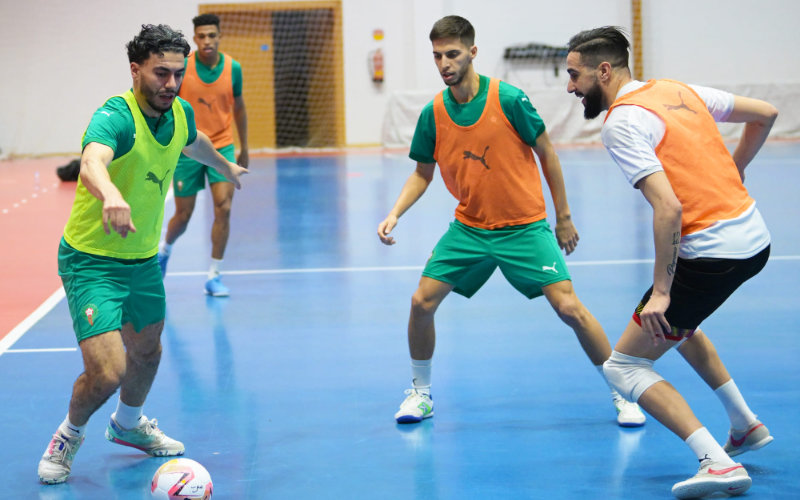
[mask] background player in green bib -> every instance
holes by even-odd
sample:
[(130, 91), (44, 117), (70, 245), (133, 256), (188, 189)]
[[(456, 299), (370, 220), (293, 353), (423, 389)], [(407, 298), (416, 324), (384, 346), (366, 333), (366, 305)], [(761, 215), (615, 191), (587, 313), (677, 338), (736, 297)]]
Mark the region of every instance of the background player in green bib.
[(165, 317), (165, 293), (156, 256), (163, 217), (165, 197), (180, 151), (217, 169), (239, 188), (239, 176), (247, 170), (227, 160), (216, 151), (206, 135), (196, 130), (191, 105), (176, 97), (183, 75), (189, 46), (182, 34), (165, 25), (146, 25), (127, 46), (134, 88), (108, 100), (93, 116), (83, 138), (80, 176), (72, 211), (59, 247), (58, 263), (85, 369), (74, 384), (68, 414), (56, 431), (38, 466), (40, 481), (50, 485), (67, 480), (74, 456), (84, 439), (85, 428), (91, 415), (120, 387), (119, 402), (105, 433), (108, 440), (144, 451), (153, 456), (183, 455), (183, 444), (164, 435), (153, 420), (146, 419), (141, 410), (157, 371), (161, 353), (160, 337)]
[[(218, 50), (220, 39), (220, 20), (215, 14), (203, 14), (194, 18), (194, 39), (198, 49), (188, 56), (185, 76), (179, 95), (191, 104), (195, 112), (197, 128), (207, 134), (219, 152), (229, 160), (234, 162), (234, 146), (232, 126), (235, 122), (240, 141), (239, 165), (247, 168), (249, 163), (246, 110), (242, 90), (242, 70), (239, 63)], [(214, 207), (214, 219), (211, 232), (211, 262), (204, 291), (209, 295), (220, 297), (229, 295), (229, 290), (220, 280), (220, 270), (230, 231), (230, 215), (234, 190), (233, 185), (212, 168), (182, 155), (177, 165), (174, 179), (175, 213), (168, 223), (166, 235), (160, 246), (159, 259), (164, 275), (172, 246), (180, 235), (184, 233), (194, 210), (197, 193), (204, 189), (207, 176)]]
[[(562, 320), (573, 329), (588, 357), (602, 376), (602, 365), (611, 353), (610, 345), (600, 324), (576, 297), (560, 247), (570, 254), (578, 243), (578, 235), (572, 222), (559, 161), (541, 119), (524, 92), (509, 85), (476, 73), (471, 62), (477, 53), (474, 28), (465, 18), (449, 15), (436, 22), (430, 34), (435, 62), (447, 88), (424, 109), (419, 119), (411, 147), (410, 157), (417, 162), (417, 169), (408, 179), (390, 213), (378, 228), (378, 236), (387, 246), (395, 243), (390, 234), (401, 216), (422, 196), (432, 179), (437, 162), (446, 186), (458, 201), (455, 220), (436, 246), (413, 296), (408, 329), (408, 338), (412, 369), (412, 385), (394, 418), (399, 423), (414, 423), (433, 416), (433, 401), (430, 395), (431, 364), (435, 343), (434, 313), (451, 290), (470, 298), (498, 267), (512, 286), (529, 298), (544, 295)], [(623, 426), (642, 426), (646, 418), (637, 405), (626, 401), (612, 388), (618, 423)], [(555, 238), (547, 222), (540, 177), (533, 151), (538, 157), (556, 209)]]

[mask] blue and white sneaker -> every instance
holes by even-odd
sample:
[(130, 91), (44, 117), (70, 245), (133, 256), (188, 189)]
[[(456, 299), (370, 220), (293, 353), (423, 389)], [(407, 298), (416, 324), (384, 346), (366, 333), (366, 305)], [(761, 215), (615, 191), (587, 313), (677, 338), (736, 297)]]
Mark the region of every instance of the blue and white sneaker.
[(161, 269), (162, 279), (165, 277), (166, 273), (166, 269), (168, 260), (170, 255), (169, 254), (165, 254), (160, 251), (157, 255), (158, 262)]
[(115, 443), (138, 449), (152, 456), (175, 456), (184, 454), (184, 445), (180, 442), (168, 437), (158, 428), (156, 419), (149, 420), (143, 415), (140, 419), (140, 425), (132, 429), (126, 429), (118, 424), (113, 414), (105, 433), (106, 439)]
[(432, 397), (428, 394), (422, 393), (412, 388), (405, 391), (407, 397), (400, 406), (400, 410), (395, 415), (396, 423), (416, 423), (420, 422), (424, 419), (430, 418), (434, 416)]
[(222, 284), (219, 275), (213, 278), (206, 281), (205, 286), (205, 292), (209, 295), (215, 297), (225, 297), (229, 296), (229, 290), (226, 286)]

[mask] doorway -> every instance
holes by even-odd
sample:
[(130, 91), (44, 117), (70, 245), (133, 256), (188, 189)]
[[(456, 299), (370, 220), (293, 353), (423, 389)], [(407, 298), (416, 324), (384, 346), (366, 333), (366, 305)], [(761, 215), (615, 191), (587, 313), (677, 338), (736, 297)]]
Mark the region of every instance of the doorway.
[(248, 116), (248, 140), (251, 150), (287, 148), (314, 148), (341, 147), (345, 145), (344, 85), (342, 44), (341, 1), (329, 1), (249, 3), (233, 4), (200, 4), (199, 13), (215, 13), (220, 19), (221, 40), (219, 49), (241, 63), (243, 74), (243, 90)]

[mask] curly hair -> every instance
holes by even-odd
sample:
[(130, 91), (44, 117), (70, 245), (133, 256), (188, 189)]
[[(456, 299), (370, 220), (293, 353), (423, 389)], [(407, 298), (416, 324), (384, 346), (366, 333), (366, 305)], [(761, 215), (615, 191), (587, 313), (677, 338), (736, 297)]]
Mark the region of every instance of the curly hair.
[(149, 25), (142, 25), (141, 32), (132, 39), (126, 46), (129, 60), (131, 62), (142, 63), (149, 58), (151, 54), (162, 54), (165, 52), (182, 52), (184, 56), (188, 56), (190, 49), (189, 43), (186, 40), (181, 32), (177, 31), (166, 25)]
[(580, 54), (583, 62), (590, 66), (596, 66), (605, 61), (610, 63), (612, 67), (628, 67), (628, 61), (630, 44), (622, 28), (611, 26), (602, 27), (583, 31), (573, 36), (568, 43), (568, 52), (576, 52)]

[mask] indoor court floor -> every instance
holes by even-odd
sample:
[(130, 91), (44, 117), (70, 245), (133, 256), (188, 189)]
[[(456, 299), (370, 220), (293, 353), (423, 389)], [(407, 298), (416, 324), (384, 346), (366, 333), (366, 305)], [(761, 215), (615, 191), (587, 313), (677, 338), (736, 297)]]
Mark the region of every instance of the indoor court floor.
[[(429, 253), (453, 217), (455, 203), (438, 176), (422, 199), (399, 221), (393, 247), (382, 246), (375, 233), (414, 166), (404, 153), (354, 152), (337, 155), (257, 157), (235, 198), (223, 279), (232, 291), (229, 298), (207, 298), (202, 291), (210, 250), (211, 200), (202, 194), (187, 232), (175, 245), (165, 280), (168, 305), (161, 366), (144, 410), (169, 435), (186, 443), (186, 456), (205, 465), (214, 480), (214, 499), (670, 499), (672, 484), (694, 475), (698, 463), (688, 447), (651, 417), (641, 429), (618, 428), (607, 387), (580, 348), (573, 332), (560, 321), (543, 297), (529, 302), (496, 273), (471, 300), (451, 294), (437, 312), (437, 347), (433, 365), (434, 418), (415, 425), (397, 425), (392, 418), (411, 382), (406, 332), (410, 299)], [(773, 240), (770, 262), (703, 325), (749, 403), (776, 439), (767, 448), (739, 456), (754, 481), (744, 499), (794, 499), (800, 497), (800, 475), (797, 470), (800, 441), (800, 330), (798, 290), (800, 279), (800, 142), (770, 142), (748, 169), (746, 184), (770, 228)], [(15, 328), (0, 333), (0, 411), (2, 499), (148, 499), (151, 475), (165, 460), (107, 442), (102, 434), (118, 399), (115, 394), (93, 417), (67, 483), (51, 487), (38, 484), (36, 463), (66, 412), (72, 385), (82, 367), (65, 301), (55, 285), (20, 315)], [(639, 192), (631, 188), (601, 147), (559, 148), (572, 214), (581, 238), (577, 249), (567, 260), (578, 296), (601, 322), (613, 346), (652, 277), (651, 209)], [(724, 442), (729, 424), (720, 402), (676, 352), (670, 352), (654, 366), (678, 388), (714, 436)], [(55, 270), (56, 233), (43, 259), (32, 248), (21, 268)], [(8, 265), (9, 246), (25, 248), (28, 236), (3, 234), (2, 260)], [(4, 302), (28, 284), (3, 279)], [(9, 210), (0, 213), (1, 228), (25, 212)], [(25, 174), (15, 190), (21, 197), (32, 182)], [(47, 176), (60, 162), (48, 159)], [(36, 233), (37, 220), (24, 221)]]

